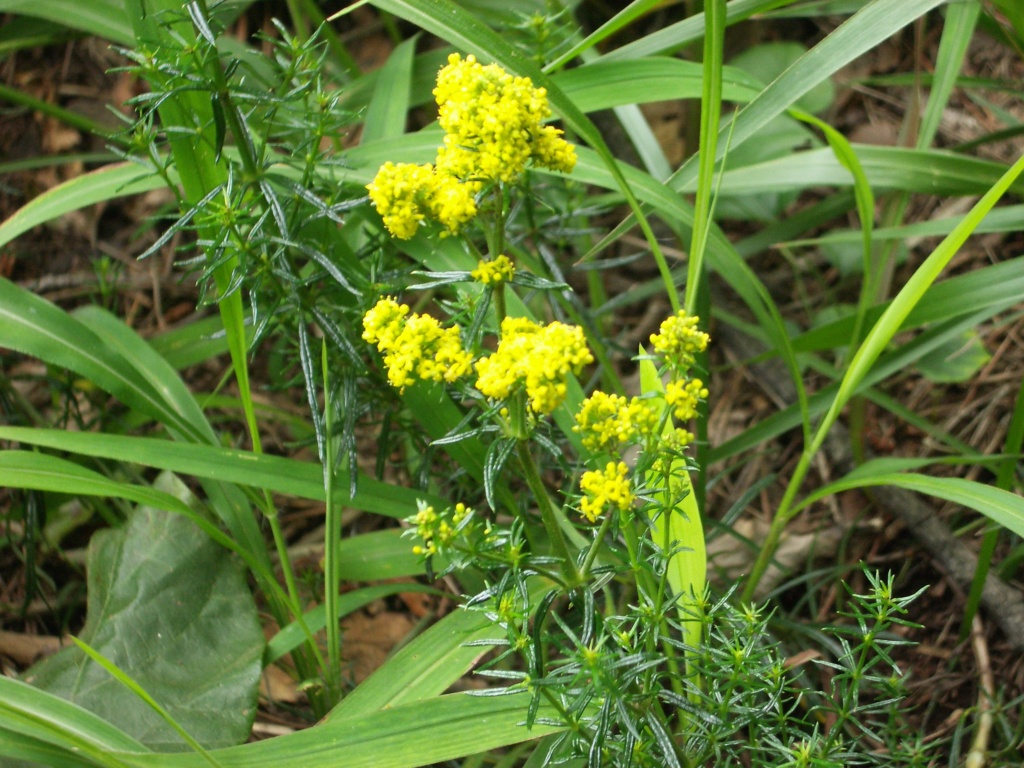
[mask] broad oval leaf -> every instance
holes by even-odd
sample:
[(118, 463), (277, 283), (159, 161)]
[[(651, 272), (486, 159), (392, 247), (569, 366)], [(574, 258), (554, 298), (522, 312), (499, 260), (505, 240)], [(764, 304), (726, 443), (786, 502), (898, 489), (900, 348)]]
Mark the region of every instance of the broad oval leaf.
[[(90, 543), (88, 559), (88, 615), (80, 637), (140, 684), (196, 740), (210, 749), (245, 742), (254, 719), (264, 643), (254, 601), (239, 563), (184, 516), (139, 506), (123, 528), (95, 533)], [(77, 648), (67, 648), (27, 670), (25, 681), (86, 708), (155, 750), (170, 751), (186, 749), (185, 744), (161, 717)], [(167, 474), (163, 483), (178, 483), (177, 496), (184, 490), (179, 481)]]

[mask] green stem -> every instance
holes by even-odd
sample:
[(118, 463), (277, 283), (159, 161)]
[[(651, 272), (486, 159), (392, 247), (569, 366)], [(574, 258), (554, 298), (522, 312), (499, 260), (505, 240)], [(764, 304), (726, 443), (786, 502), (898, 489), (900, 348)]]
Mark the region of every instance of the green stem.
[(559, 560), (565, 585), (569, 590), (583, 584), (583, 579), (570, 553), (558, 521), (554, 505), (541, 478), (535, 461), (529, 450), (528, 441), (520, 439), (517, 443), (517, 453), (527, 483), (535, 497), (553, 554)]
[(601, 546), (610, 528), (612, 521), (615, 516), (611, 514), (606, 514), (598, 531), (582, 564), (580, 569), (582, 577), (585, 581), (589, 580), (591, 568)]
[(805, 447), (784, 494), (745, 585), (741, 598), (742, 603), (752, 602), (754, 592), (760, 580), (763, 576), (777, 548), (783, 531), (793, 514), (791, 510), (798, 491), (810, 467), (811, 461), (819, 448), (821, 441), (816, 439), (813, 443)]
[(493, 288), (492, 293), (494, 304), (497, 325), (500, 328), (502, 322), (505, 318), (507, 313), (505, 291), (505, 286), (504, 282), (500, 282)]
[(324, 601), (326, 617), (327, 652), (327, 665), (325, 671), (328, 706), (332, 707), (340, 700), (341, 688), (341, 649), (339, 597), (340, 585), (340, 559), (341, 511), (334, 500), (334, 459), (332, 406), (326, 341), (322, 341), (321, 368), (324, 390), (324, 449), (323, 462), (326, 502), (324, 572), (325, 588)]

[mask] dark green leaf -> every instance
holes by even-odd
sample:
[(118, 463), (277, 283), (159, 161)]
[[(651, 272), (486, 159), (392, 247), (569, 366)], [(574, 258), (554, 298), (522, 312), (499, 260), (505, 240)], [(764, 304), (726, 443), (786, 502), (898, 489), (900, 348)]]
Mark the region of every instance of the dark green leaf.
[[(81, 637), (138, 682), (155, 699), (201, 744), (214, 749), (244, 742), (253, 722), (264, 641), (254, 602), (238, 563), (185, 517), (142, 506), (134, 512), (124, 529), (97, 532), (90, 544), (88, 564), (88, 616)], [(159, 716), (77, 648), (68, 648), (29, 669), (25, 680), (42, 689), (60, 695), (93, 712), (150, 747), (159, 750), (183, 750), (185, 743)]]

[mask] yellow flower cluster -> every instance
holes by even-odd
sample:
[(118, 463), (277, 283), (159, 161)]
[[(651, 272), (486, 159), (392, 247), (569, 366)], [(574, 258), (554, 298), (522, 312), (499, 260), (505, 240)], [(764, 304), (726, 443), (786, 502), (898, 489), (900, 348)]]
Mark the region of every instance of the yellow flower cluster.
[(443, 381), (451, 383), (469, 374), (472, 369), (472, 357), (462, 346), (457, 325), (446, 329), (434, 318), (427, 315), (411, 314), (408, 305), (400, 305), (391, 298), (383, 298), (363, 318), (364, 331), (361, 338), (375, 345), (383, 353), (389, 381), (395, 387), (403, 389), (419, 380)]
[(386, 162), (379, 170), (374, 179), (367, 187), (370, 197), (389, 232), (398, 239), (408, 239), (414, 236), (420, 223), (428, 219), (435, 220), (444, 226), (447, 233), (454, 234), (475, 217), (477, 210), (474, 196), (480, 185), (472, 183), (462, 183), (451, 177), (437, 174), (431, 164), (418, 165), (405, 163), (397, 164)]
[(472, 512), (461, 502), (456, 504), (449, 520), (438, 514), (432, 506), (422, 504), (416, 515), (408, 520), (416, 527), (416, 536), (422, 540), (422, 545), (417, 544), (413, 548), (413, 553), (417, 555), (432, 556), (448, 547), (455, 539), (461, 524)]
[(567, 390), (565, 379), (569, 372), (578, 373), (593, 360), (581, 328), (556, 322), (544, 325), (522, 318), (506, 317), (501, 323), (501, 337), (496, 351), (488, 357), (480, 359), (476, 364), (478, 377), (476, 388), (487, 397), (500, 400), (508, 398), (518, 386), (523, 384), (532, 412), (549, 415), (564, 400)]
[(585, 472), (580, 481), (580, 487), (584, 494), (580, 507), (583, 514), (590, 522), (595, 522), (604, 512), (606, 507), (616, 508), (621, 511), (626, 511), (632, 506), (635, 498), (627, 474), (627, 468), (624, 462), (609, 462), (604, 470), (596, 470)]
[(575, 418), (577, 423), (572, 430), (581, 434), (583, 446), (594, 453), (610, 452), (624, 445), (641, 440), (652, 433), (658, 426), (658, 413), (653, 400), (634, 397), (627, 400), (624, 396), (607, 394), (601, 391), (596, 391), (585, 400)]
[(489, 286), (511, 281), (515, 272), (515, 267), (511, 260), (505, 255), (500, 255), (490, 261), (482, 260), (478, 263), (477, 268), (470, 273), (472, 278), (476, 281)]
[(697, 408), (700, 401), (708, 397), (709, 392), (700, 379), (678, 380), (670, 381), (666, 386), (664, 396), (668, 405), (674, 409), (673, 413), (675, 417), (681, 421), (687, 421), (697, 416)]
[(403, 240), (414, 236), (421, 222), (433, 220), (445, 227), (441, 235), (456, 233), (477, 215), (476, 197), (485, 182), (517, 180), (529, 162), (568, 174), (576, 164), (575, 148), (563, 139), (559, 130), (542, 122), (551, 115), (545, 90), (534, 88), (529, 78), (513, 77), (496, 65), (482, 66), (470, 55), (464, 60), (457, 54), (451, 54), (448, 65), (440, 70), (434, 92), (439, 108), (439, 121), (446, 133), (435, 164), (384, 164), (366, 190), (391, 235)]
[(688, 315), (684, 311), (680, 311), (660, 324), (659, 334), (652, 334), (650, 338), (656, 354), (662, 357), (671, 370), (684, 373), (692, 366), (696, 354), (705, 350), (709, 341), (709, 335), (696, 329), (700, 318)]
[(439, 109), (439, 123), (446, 133), (443, 147), (438, 152), (437, 169), (462, 180), (515, 181), (530, 161), (553, 170), (568, 172), (575, 166), (575, 150), (560, 137), (561, 132), (542, 123), (550, 114), (546, 91), (534, 87), (529, 78), (512, 76), (496, 65), (481, 65), (471, 54), (463, 61), (459, 54), (452, 54), (439, 74), (434, 92)]
[[(684, 428), (658, 428), (662, 423), (662, 409), (667, 406), (677, 420), (687, 421), (695, 417), (699, 403), (709, 395), (701, 379), (687, 379), (687, 372), (694, 362), (696, 354), (706, 349), (710, 337), (697, 329), (698, 318), (679, 312), (662, 323), (658, 333), (650, 336), (655, 352), (668, 369), (669, 379), (661, 396), (651, 394), (644, 398), (628, 398), (597, 391), (584, 401), (576, 417), (575, 431), (581, 434), (583, 447), (595, 454), (605, 454), (617, 459), (621, 457), (624, 447), (632, 443), (643, 443), (647, 451), (654, 450), (651, 470), (666, 477), (669, 484), (688, 482), (683, 452), (695, 436)], [(609, 462), (604, 470), (585, 472), (579, 485), (584, 495), (580, 505), (583, 515), (593, 523), (609, 504), (625, 512), (633, 501), (626, 463)]]

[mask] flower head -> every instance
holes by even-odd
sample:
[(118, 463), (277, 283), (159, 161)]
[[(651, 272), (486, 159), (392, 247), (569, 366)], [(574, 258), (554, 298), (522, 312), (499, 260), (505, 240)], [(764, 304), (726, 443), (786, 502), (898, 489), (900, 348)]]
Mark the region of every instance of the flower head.
[(475, 192), (480, 188), (477, 183), (462, 183), (448, 175), (439, 175), (432, 164), (417, 165), (405, 163), (397, 164), (386, 162), (379, 170), (374, 179), (367, 187), (370, 197), (389, 232), (398, 239), (408, 239), (414, 236), (420, 223), (428, 219), (435, 220), (444, 226), (447, 234), (455, 233), (476, 216)]
[(656, 354), (662, 357), (670, 369), (679, 372), (685, 372), (692, 366), (696, 354), (705, 350), (709, 341), (709, 335), (696, 329), (700, 318), (687, 315), (683, 310), (667, 319), (661, 324), (658, 334), (653, 334), (650, 338)]
[(486, 285), (498, 285), (512, 280), (515, 272), (515, 268), (511, 260), (506, 255), (500, 255), (489, 261), (481, 260), (478, 264), (476, 269), (471, 272), (471, 277), (476, 281)]
[(463, 349), (459, 335), (459, 325), (444, 329), (437, 320), (429, 315), (410, 314), (408, 305), (400, 305), (391, 298), (383, 298), (365, 314), (363, 338), (376, 346), (383, 353), (389, 381), (396, 388), (403, 389), (419, 380), (443, 381), (451, 383), (467, 375), (472, 369), (472, 356)]
[(415, 534), (423, 543), (413, 546), (413, 554), (430, 556), (443, 552), (452, 545), (473, 514), (471, 509), (461, 502), (456, 504), (454, 509), (449, 509), (440, 514), (431, 506), (420, 501), (418, 513), (406, 521), (415, 526)]
[(475, 182), (461, 182), (450, 176), (435, 173), (432, 194), (429, 201), (431, 216), (446, 228), (442, 235), (457, 233), (477, 215), (475, 196), (481, 185)]
[(374, 179), (367, 187), (370, 197), (389, 232), (395, 237), (408, 240), (416, 233), (419, 223), (425, 219), (426, 213), (430, 211), (434, 194), (434, 171), (432, 165), (398, 164), (387, 162), (379, 170)]
[(700, 378), (692, 380), (678, 380), (670, 381), (666, 386), (664, 396), (669, 406), (673, 408), (674, 417), (682, 421), (688, 421), (696, 416), (698, 403), (709, 395)]
[(658, 425), (658, 413), (651, 401), (635, 397), (628, 399), (619, 395), (611, 395), (600, 391), (596, 391), (585, 400), (576, 416), (576, 425), (573, 429), (581, 434), (583, 446), (594, 453), (609, 452), (650, 435)]
[(439, 109), (439, 122), (446, 134), (443, 147), (439, 150), (437, 164), (439, 170), (461, 180), (514, 181), (522, 173), (529, 161), (557, 170), (570, 171), (576, 162), (573, 147), (560, 138), (560, 131), (541, 125), (550, 115), (546, 91), (534, 87), (530, 78), (512, 76), (496, 64), (482, 65), (471, 54), (464, 61), (459, 54), (451, 54), (447, 65), (439, 72), (434, 93)]
[(628, 470), (624, 462), (609, 462), (604, 469), (585, 472), (580, 479), (580, 488), (584, 495), (580, 505), (581, 511), (590, 522), (595, 522), (604, 512), (607, 506), (625, 512), (631, 507), (635, 499), (628, 476)]
[(507, 399), (518, 386), (524, 386), (532, 412), (548, 415), (563, 402), (567, 391), (566, 378), (570, 372), (579, 373), (585, 365), (593, 361), (581, 328), (556, 322), (544, 326), (524, 318), (505, 317), (501, 326), (501, 338), (494, 354), (476, 361), (477, 389), (486, 396), (495, 399)]

